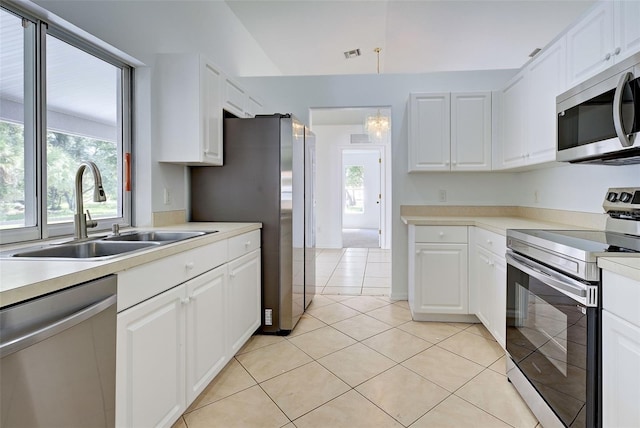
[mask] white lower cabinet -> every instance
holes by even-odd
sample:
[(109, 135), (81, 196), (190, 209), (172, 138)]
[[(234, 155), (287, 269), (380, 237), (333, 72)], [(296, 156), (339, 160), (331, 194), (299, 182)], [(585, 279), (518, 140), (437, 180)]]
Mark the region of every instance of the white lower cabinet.
[(449, 226), (440, 227), (434, 226), (416, 226), (410, 225), (409, 255), (409, 303), (413, 320), (428, 320), (435, 319), (430, 315), (469, 315), (468, 298), (467, 247), (467, 227)]
[(141, 427), (170, 426), (184, 411), (187, 405), (197, 397), (227, 362), (228, 353), (226, 335), (227, 328), (226, 299), (227, 266), (224, 265), (118, 314), (118, 361), (125, 364), (117, 364), (120, 384), (127, 385), (119, 390), (118, 399), (120, 407), (127, 411), (119, 412), (117, 426)]
[(229, 277), (228, 291), (229, 327), (229, 343), (231, 355), (235, 355), (261, 323), (260, 277), (261, 273), (260, 264), (260, 250), (256, 250), (229, 263), (228, 267)]
[(506, 240), (505, 236), (477, 227), (473, 227), (470, 234), (470, 277), (472, 278), (470, 286), (471, 312), (475, 313), (478, 318), (501, 346), (505, 349), (506, 343), (506, 262), (505, 258), (506, 246)]
[(179, 286), (118, 314), (116, 381), (117, 388), (116, 401), (116, 427), (145, 427), (170, 426), (183, 412), (186, 407), (185, 396), (185, 357), (183, 344), (185, 333), (185, 320), (183, 302), (186, 297), (186, 286)]
[(227, 296), (227, 266), (223, 266), (206, 273), (186, 283), (187, 293), (185, 305), (186, 311), (186, 368), (187, 402), (192, 402), (206, 387), (215, 376), (225, 365), (229, 354), (227, 342), (228, 321)]
[[(170, 427), (233, 357), (260, 325), (261, 285), (260, 231), (253, 231), (242, 235), (162, 259), (163, 263), (153, 262), (133, 268), (118, 275), (118, 291), (126, 304), (117, 319), (116, 404), (116, 427)], [(177, 269), (195, 273), (187, 276), (189, 280), (173, 286), (167, 283), (166, 278), (180, 278), (182, 274), (170, 276)], [(208, 254), (209, 270), (197, 275), (197, 269), (204, 269), (201, 254)], [(157, 294), (157, 284), (164, 284), (166, 290)], [(240, 248), (234, 245), (235, 241), (251, 243)], [(235, 258), (225, 264), (228, 255)]]
[(640, 301), (640, 282), (603, 270), (603, 285), (602, 300), (603, 304), (602, 319), (602, 367), (603, 427), (636, 427), (640, 422), (640, 315), (638, 308)]
[(476, 296), (475, 309), (476, 315), (503, 348), (506, 346), (506, 329), (505, 325), (506, 309), (506, 265), (504, 257), (500, 257), (490, 252), (483, 248), (476, 247), (475, 252), (472, 256), (472, 263), (474, 263), (474, 295)]

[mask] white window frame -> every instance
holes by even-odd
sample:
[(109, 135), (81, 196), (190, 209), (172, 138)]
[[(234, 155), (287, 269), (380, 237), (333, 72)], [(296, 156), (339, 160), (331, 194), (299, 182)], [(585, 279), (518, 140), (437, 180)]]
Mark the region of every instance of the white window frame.
[[(17, 6), (3, 2), (2, 8), (35, 26), (34, 40), (27, 43), (35, 49), (34, 57), (35, 67), (25, 71), (25, 79), (31, 81), (34, 85), (24, 85), (30, 92), (25, 93), (25, 104), (33, 102), (33, 112), (30, 118), (25, 117), (24, 123), (25, 145), (25, 206), (29, 204), (36, 217), (36, 225), (17, 228), (0, 230), (0, 244), (11, 243), (71, 235), (74, 231), (73, 221), (51, 224), (47, 224), (46, 177), (47, 168), (46, 155), (47, 142), (46, 138), (48, 129), (46, 121), (47, 110), (46, 95), (46, 38), (49, 34), (120, 69), (120, 77), (119, 112), (118, 159), (119, 189), (118, 193), (119, 208), (123, 216), (97, 220), (99, 225), (90, 231), (109, 230), (114, 223), (124, 226), (131, 225), (132, 201), (132, 192), (124, 190), (125, 170), (125, 154), (132, 152), (132, 119), (134, 68), (129, 63), (110, 52), (58, 25), (52, 24)], [(128, 165), (130, 178), (132, 165)], [(35, 76), (29, 75), (33, 69)], [(74, 180), (75, 174), (68, 179)], [(28, 168), (35, 168), (35, 172)]]

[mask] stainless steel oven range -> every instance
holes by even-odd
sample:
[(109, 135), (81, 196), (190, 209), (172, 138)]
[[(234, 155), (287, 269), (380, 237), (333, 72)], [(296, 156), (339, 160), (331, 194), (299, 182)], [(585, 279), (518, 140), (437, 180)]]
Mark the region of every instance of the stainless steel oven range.
[(597, 258), (603, 256), (637, 256), (640, 251), (640, 188), (609, 189), (603, 205), (608, 215), (606, 230), (507, 230), (507, 283), (506, 324), (507, 376), (544, 427), (602, 427), (601, 402), (601, 303), (600, 270), (597, 266)]

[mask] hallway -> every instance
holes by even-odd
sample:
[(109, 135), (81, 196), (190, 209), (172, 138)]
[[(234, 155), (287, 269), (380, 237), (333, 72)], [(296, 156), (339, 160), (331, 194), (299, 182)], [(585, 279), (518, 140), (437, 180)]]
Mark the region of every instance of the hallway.
[(341, 249), (317, 249), (316, 264), (316, 295), (360, 295), (389, 296), (391, 287), (391, 250), (384, 250), (377, 248), (345, 248)]

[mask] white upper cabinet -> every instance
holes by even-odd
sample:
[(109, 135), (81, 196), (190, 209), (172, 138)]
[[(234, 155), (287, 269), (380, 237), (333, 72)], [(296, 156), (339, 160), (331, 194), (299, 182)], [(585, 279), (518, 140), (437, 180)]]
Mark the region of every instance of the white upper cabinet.
[(565, 70), (565, 39), (560, 39), (544, 51), (507, 83), (500, 93), (500, 134), (495, 152), (494, 169), (506, 169), (524, 167), (554, 161), (556, 150), (556, 97), (566, 89)]
[(491, 119), (491, 92), (482, 92), (480, 93), (451, 93), (451, 171), (472, 170), (491, 170)]
[(205, 57), (197, 54), (157, 54), (154, 71), (157, 102), (158, 143), (155, 147), (158, 161), (163, 162), (190, 165), (223, 165), (223, 137), (222, 133), (223, 109), (239, 117), (252, 117), (263, 112), (264, 108), (261, 102), (251, 95), (236, 82), (227, 76), (214, 64)]
[(565, 56), (566, 52), (566, 45), (564, 37), (547, 49), (532, 61), (528, 68), (529, 85), (526, 105), (529, 121), (526, 159), (528, 164), (538, 164), (555, 160), (557, 133), (556, 96), (566, 90)]
[(249, 96), (247, 102), (245, 113), (245, 117), (254, 117), (257, 115), (264, 113), (264, 107), (262, 102), (251, 96)]
[(410, 95), (409, 136), (409, 164), (408, 168), (409, 172), (422, 171), (491, 170), (491, 92), (480, 92), (478, 93), (415, 93)]
[(640, 22), (640, 2), (636, 0), (620, 2), (614, 3), (614, 53), (619, 48), (620, 50), (616, 57), (616, 61), (620, 61), (639, 51), (640, 51), (640, 25), (637, 24)]
[(640, 4), (636, 1), (602, 1), (597, 3), (588, 14), (567, 32), (567, 39), (568, 61), (567, 66), (568, 86), (572, 87), (621, 60), (640, 50), (640, 29), (638, 25), (640, 18)]
[(613, 64), (613, 4), (609, 2), (600, 2), (579, 22), (567, 32), (568, 62), (567, 66), (569, 86), (571, 87)]
[(185, 164), (198, 164), (221, 165), (223, 161), (222, 140), (222, 119), (221, 86), (223, 77), (218, 68), (203, 56), (192, 54), (161, 54), (156, 56), (156, 66), (154, 70), (156, 76), (158, 124), (158, 129), (157, 161)]
[(224, 83), (224, 109), (232, 113), (238, 117), (245, 117), (245, 113), (247, 104), (248, 96), (245, 90), (232, 80), (228, 78), (225, 78)]
[(450, 162), (450, 93), (433, 93), (431, 94), (410, 94), (409, 136), (409, 171), (448, 171)]
[(500, 119), (500, 136), (498, 142), (496, 161), (494, 168), (509, 168), (522, 166), (526, 163), (525, 154), (525, 142), (527, 138), (526, 87), (528, 77), (523, 71), (512, 79), (500, 93), (501, 100)]

